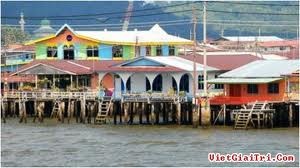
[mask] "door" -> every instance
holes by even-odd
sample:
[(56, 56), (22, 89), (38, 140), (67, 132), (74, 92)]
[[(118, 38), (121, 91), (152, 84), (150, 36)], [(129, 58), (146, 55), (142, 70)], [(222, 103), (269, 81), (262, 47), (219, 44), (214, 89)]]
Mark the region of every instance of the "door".
[(230, 95), (228, 96), (235, 97), (240, 97), (241, 95), (241, 85), (239, 84), (231, 84), (230, 87)]

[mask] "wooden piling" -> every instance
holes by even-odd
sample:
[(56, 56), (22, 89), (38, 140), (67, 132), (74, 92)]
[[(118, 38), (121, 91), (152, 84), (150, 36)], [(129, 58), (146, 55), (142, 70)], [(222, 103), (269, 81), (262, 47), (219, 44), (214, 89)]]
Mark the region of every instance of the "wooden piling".
[(124, 121), (127, 125), (128, 123), (128, 113), (129, 107), (129, 103), (125, 103), (123, 104), (124, 108)]
[(154, 112), (155, 108), (154, 103), (151, 103), (151, 124), (154, 125), (155, 117), (155, 110)]
[(139, 111), (138, 109), (139, 113), (139, 123), (142, 124), (143, 124), (143, 115), (144, 107), (144, 103), (138, 103), (138, 107)]
[(293, 107), (291, 102), (289, 105), (289, 126), (292, 127), (293, 127)]
[(181, 103), (177, 103), (177, 117), (176, 115), (177, 120), (177, 124), (180, 125), (181, 123)]

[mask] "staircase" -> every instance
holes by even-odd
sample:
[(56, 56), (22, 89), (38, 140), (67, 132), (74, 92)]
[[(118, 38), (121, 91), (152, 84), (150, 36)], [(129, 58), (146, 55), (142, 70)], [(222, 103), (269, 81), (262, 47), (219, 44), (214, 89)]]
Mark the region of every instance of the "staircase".
[(112, 97), (103, 97), (102, 101), (99, 101), (98, 112), (98, 113), (95, 119), (95, 124), (105, 124), (107, 119), (108, 115), (112, 102)]
[(58, 114), (60, 109), (59, 105), (61, 101), (58, 97), (57, 99), (54, 100), (54, 103), (53, 108), (51, 113), (51, 117), (49, 118), (57, 117)]
[(237, 112), (235, 120), (235, 124), (234, 128), (237, 129), (247, 129), (248, 126), (250, 121), (251, 121), (253, 125), (252, 118), (252, 113), (255, 112), (259, 112), (263, 109), (265, 109), (267, 102), (259, 102), (255, 101), (251, 108), (252, 109), (241, 109), (241, 110)]

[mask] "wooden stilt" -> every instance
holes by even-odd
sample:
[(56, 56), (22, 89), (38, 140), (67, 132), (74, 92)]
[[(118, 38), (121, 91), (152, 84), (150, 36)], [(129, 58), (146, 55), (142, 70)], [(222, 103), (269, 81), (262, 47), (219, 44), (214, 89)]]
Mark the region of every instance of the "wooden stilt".
[(293, 127), (293, 107), (291, 102), (289, 105), (289, 126), (292, 127)]
[(151, 124), (154, 125), (155, 117), (155, 110), (154, 112), (155, 108), (154, 103), (151, 103)]
[[(146, 110), (145, 111), (146, 111), (146, 121), (148, 125), (150, 123), (150, 113), (152, 113), (150, 112), (151, 110), (150, 108), (151, 108), (151, 105), (147, 103), (145, 105), (146, 106)], [(150, 110), (149, 109), (150, 109)]]
[(163, 114), (163, 121), (165, 125), (166, 121), (166, 103), (161, 103), (161, 109), (163, 110), (161, 110)]
[(225, 127), (226, 124), (226, 104), (222, 105), (224, 106), (224, 116), (223, 123)]
[(177, 106), (177, 114), (176, 119), (177, 117), (177, 122), (180, 126), (181, 122), (181, 103), (178, 103)]
[(128, 113), (129, 107), (129, 103), (124, 103), (124, 121), (127, 125), (128, 123)]
[(117, 123), (117, 113), (118, 107), (117, 109), (118, 105), (116, 102), (112, 105), (114, 106), (113, 111), (113, 121), (116, 126)]
[(156, 107), (155, 112), (156, 116), (155, 114), (156, 120), (156, 122), (154, 123), (159, 124), (160, 116), (161, 107), (161, 103), (156, 103)]
[(198, 106), (196, 102), (195, 103), (191, 105), (193, 106), (192, 109), (192, 117), (193, 127), (196, 128), (199, 126), (199, 114), (197, 108), (198, 110)]
[(132, 124), (133, 124), (133, 118), (135, 106), (135, 103), (130, 103), (130, 116), (129, 123)]
[(142, 124), (143, 124), (143, 115), (144, 107), (144, 103), (139, 103), (138, 110), (139, 108), (138, 112), (139, 110), (139, 123)]
[(119, 114), (120, 116), (120, 122), (122, 125), (122, 116), (124, 112), (123, 113), (124, 109), (124, 106), (122, 102), (120, 102)]

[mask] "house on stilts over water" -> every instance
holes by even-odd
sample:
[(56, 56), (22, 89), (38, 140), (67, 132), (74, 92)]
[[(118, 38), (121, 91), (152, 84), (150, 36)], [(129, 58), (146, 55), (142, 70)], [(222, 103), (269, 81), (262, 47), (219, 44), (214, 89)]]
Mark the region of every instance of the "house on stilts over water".
[[(192, 121), (191, 104), (193, 89), (193, 61), (178, 56), (178, 50), (180, 46), (193, 44), (193, 41), (167, 34), (157, 23), (148, 31), (110, 31), (106, 30), (100, 31), (75, 31), (69, 25), (65, 24), (55, 34), (32, 41), (27, 44), (35, 46), (35, 60), (23, 66), (10, 76), (25, 76), (30, 75), (35, 77), (34, 81), (31, 85), (32, 89), (25, 87), (27, 91), (34, 92), (38, 92), (42, 91), (47, 98), (55, 96), (53, 91), (60, 92), (60, 99), (69, 98), (66, 94), (80, 92), (80, 95), (90, 93), (96, 97), (111, 97), (112, 102), (120, 102), (116, 105), (114, 114), (124, 115), (126, 121), (128, 115), (133, 115), (133, 113), (128, 114), (133, 109), (141, 107), (146, 109), (141, 111), (149, 111), (147, 122), (149, 122), (149, 115), (151, 114), (152, 122), (160, 123), (160, 115), (164, 116), (164, 122), (168, 122), (171, 117), (173, 122), (190, 124)], [(220, 72), (218, 68), (207, 66), (208, 75), (213, 77)], [(196, 70), (198, 74), (203, 74), (203, 65), (196, 62)], [(220, 89), (211, 88), (210, 92), (220, 92)], [(25, 83), (20, 83), (20, 92), (24, 87)], [(201, 92), (203, 88), (197, 87), (197, 92)], [(76, 99), (76, 101), (83, 101), (83, 99)], [(167, 110), (160, 111), (167, 108), (172, 108)], [(141, 103), (146, 105), (135, 105)], [(196, 81), (200, 81), (197, 77)]]
[[(226, 122), (235, 121), (236, 123), (238, 119), (234, 109), (247, 108), (247, 105), (256, 102), (265, 103), (264, 108), (275, 109), (273, 116), (272, 122), (274, 121), (276, 125), (287, 126), (299, 125), (299, 60), (257, 60), (228, 72), (220, 75), (219, 77), (208, 81), (208, 83), (219, 84), (224, 84), (224, 94), (211, 98), (210, 102), (212, 106), (221, 107), (221, 114), (215, 113), (214, 114), (213, 118), (218, 120), (218, 116), (221, 115), (224, 120), (224, 113)], [(260, 119), (256, 118), (257, 122), (256, 124), (262, 124), (266, 121), (258, 121), (263, 120), (264, 112), (259, 114)], [(247, 117), (244, 117), (246, 123)]]

